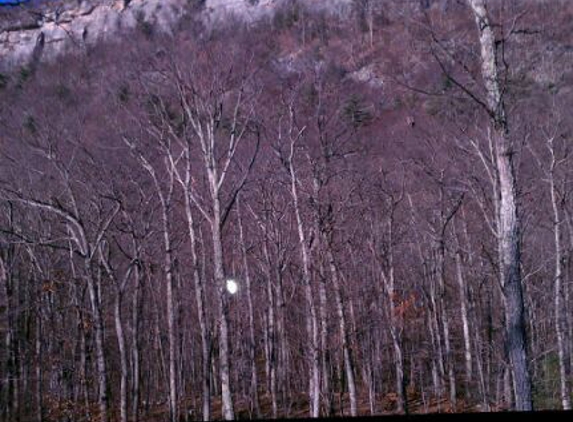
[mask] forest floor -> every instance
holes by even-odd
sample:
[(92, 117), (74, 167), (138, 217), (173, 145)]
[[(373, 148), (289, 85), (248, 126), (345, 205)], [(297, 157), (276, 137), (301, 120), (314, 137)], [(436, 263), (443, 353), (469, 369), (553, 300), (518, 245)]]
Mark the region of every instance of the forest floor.
[[(486, 410), (480, 405), (470, 404), (462, 399), (458, 399), (455, 408), (447, 397), (439, 399), (432, 397), (422, 398), (419, 394), (410, 394), (408, 400), (409, 414), (464, 413), (482, 412)], [(383, 415), (398, 415), (397, 408), (397, 397), (396, 393), (381, 394), (376, 396), (375, 407), (372, 412), (367, 392), (358, 396), (358, 410), (359, 416)], [(249, 397), (235, 398), (235, 415), (237, 420), (262, 419), (272, 418), (272, 403), (268, 394), (264, 394), (260, 396), (261, 415), (257, 416), (253, 408)], [(307, 395), (303, 392), (296, 396), (292, 396), (289, 403), (279, 413), (278, 417), (287, 419), (308, 418), (309, 407)], [(321, 411), (321, 417), (339, 417), (350, 416), (350, 404), (348, 394), (335, 394), (333, 397), (331, 414), (329, 416), (323, 407)], [(144, 422), (157, 422), (165, 420), (166, 410), (166, 403), (160, 403), (150, 410), (148, 418), (140, 420)], [(212, 420), (222, 420), (221, 403), (220, 397), (214, 397), (212, 401)], [(188, 409), (200, 408), (200, 400), (195, 401), (189, 400), (187, 404)], [(489, 411), (502, 411), (507, 410), (504, 406), (491, 406)], [(199, 416), (189, 412), (189, 420), (195, 420)]]

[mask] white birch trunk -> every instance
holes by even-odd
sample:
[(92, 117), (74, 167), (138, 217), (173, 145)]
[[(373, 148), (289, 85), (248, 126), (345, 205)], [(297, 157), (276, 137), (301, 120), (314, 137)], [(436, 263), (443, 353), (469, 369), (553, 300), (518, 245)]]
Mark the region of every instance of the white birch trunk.
[(256, 341), (254, 321), (254, 313), (250, 275), (247, 258), (247, 251), (244, 236), (243, 224), (239, 207), (239, 203), (237, 201), (237, 208), (239, 231), (239, 240), (241, 245), (241, 249), (245, 282), (247, 293), (248, 320), (249, 330), (249, 350), (248, 352), (251, 363), (251, 395), (255, 411), (256, 418), (261, 418), (261, 412), (258, 391), (258, 380), (256, 360)]
[(228, 318), (227, 311), (227, 300), (224, 289), (225, 281), (225, 277), (223, 263), (223, 255), (221, 231), (220, 208), (218, 195), (218, 191), (212, 189), (213, 211), (212, 231), (214, 272), (216, 285), (219, 293), (220, 321), (219, 348), (219, 358), (220, 362), (222, 405), (223, 417), (227, 420), (234, 420), (233, 400), (231, 392), (231, 387), (230, 368)]
[(335, 298), (339, 322), (339, 333), (342, 343), (343, 358), (348, 387), (351, 410), (351, 416), (357, 416), (357, 395), (352, 354), (349, 342), (349, 338), (346, 319), (346, 316), (339, 277), (332, 252), (329, 247), (327, 254), (327, 258), (329, 262), (329, 267), (334, 288)]
[(481, 49), (482, 75), (487, 93), (487, 102), (494, 132), (495, 158), (499, 180), (499, 216), (498, 237), (501, 284), (503, 289), (506, 321), (506, 339), (509, 351), (509, 358), (514, 380), (516, 404), (516, 410), (524, 411), (532, 410), (532, 400), (531, 381), (527, 351), (527, 343), (525, 323), (525, 309), (521, 276), (520, 237), (520, 225), (516, 198), (517, 185), (513, 160), (513, 152), (509, 136), (504, 104), (499, 82), (495, 45), (495, 37), (489, 19), (484, 0), (468, 0), (478, 26)]
[(333, 410), (333, 403), (331, 383), (330, 356), (328, 345), (328, 320), (327, 315), (328, 311), (327, 307), (328, 307), (326, 291), (326, 280), (322, 261), (319, 265), (319, 278), (320, 280), (318, 284), (319, 292), (319, 313), (320, 341), (320, 346), (322, 393), (324, 408), (326, 412), (326, 416), (332, 416)]
[[(320, 413), (320, 376), (318, 319), (311, 282), (310, 261), (308, 246), (304, 230), (303, 222), (300, 209), (296, 177), (293, 160), (293, 151), (291, 151), (291, 155), (288, 163), (291, 182), (291, 191), (296, 219), (300, 250), (303, 267), (303, 279), (305, 295), (309, 311), (306, 327), (309, 340), (308, 347), (310, 368), (309, 387), (310, 417), (314, 418), (318, 418)], [(290, 148), (294, 148), (293, 144)]]
[(140, 387), (140, 336), (140, 312), (142, 281), (139, 267), (136, 264), (135, 271), (136, 286), (132, 301), (132, 347), (131, 351), (132, 357), (132, 414), (135, 421), (139, 420)]
[(120, 422), (128, 422), (128, 405), (127, 388), (128, 368), (126, 342), (124, 333), (121, 312), (123, 292), (117, 292), (114, 305), (114, 320), (119, 352), (120, 358)]
[(462, 264), (461, 251), (458, 251), (455, 255), (456, 272), (460, 297), (460, 311), (462, 319), (462, 324), (464, 344), (465, 379), (466, 378), (467, 389), (469, 392), (472, 375), (472, 365), (471, 338), (469, 326), (469, 322), (467, 304), (467, 290), (464, 278)]
[(166, 279), (166, 300), (168, 331), (168, 368), (169, 374), (168, 378), (170, 419), (171, 422), (177, 422), (178, 418), (177, 393), (176, 351), (175, 314), (173, 292), (173, 263), (168, 211), (170, 206), (163, 202), (161, 216), (162, 220), (162, 224), (164, 248), (164, 271)]
[(104, 339), (104, 331), (101, 307), (93, 276), (90, 262), (87, 258), (85, 261), (85, 267), (88, 289), (93, 315), (95, 335), (96, 362), (98, 386), (98, 400), (101, 422), (108, 422), (108, 401), (107, 390), (108, 386), (106, 364), (105, 360)]
[(183, 184), (185, 189), (185, 207), (191, 251), (191, 261), (194, 284), (201, 341), (201, 373), (202, 419), (208, 422), (211, 418), (211, 403), (210, 384), (211, 380), (210, 361), (210, 345), (211, 341), (207, 325), (207, 319), (205, 305), (205, 296), (203, 280), (199, 271), (199, 261), (197, 253), (197, 242), (194, 225), (194, 221), (189, 190), (189, 185), (191, 177), (190, 172), (190, 162), (188, 154), (187, 157), (187, 171), (185, 183)]
[(553, 227), (555, 254), (554, 296), (554, 308), (555, 328), (558, 346), (558, 355), (560, 374), (560, 387), (561, 401), (563, 410), (571, 410), (571, 402), (569, 385), (566, 367), (566, 333), (565, 320), (562, 310), (563, 306), (562, 302), (563, 266), (563, 260), (561, 244), (561, 220), (556, 187), (555, 182), (556, 159), (552, 141), (550, 139), (549, 146), (552, 158), (549, 174), (550, 195), (553, 214)]

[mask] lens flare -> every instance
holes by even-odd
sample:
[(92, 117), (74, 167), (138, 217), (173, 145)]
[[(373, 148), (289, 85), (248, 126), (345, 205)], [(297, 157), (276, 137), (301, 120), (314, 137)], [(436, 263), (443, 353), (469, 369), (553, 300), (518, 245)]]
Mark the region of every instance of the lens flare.
[(230, 279), (226, 281), (226, 287), (227, 291), (231, 294), (233, 294), (237, 293), (238, 289), (238, 285), (236, 281), (231, 279)]

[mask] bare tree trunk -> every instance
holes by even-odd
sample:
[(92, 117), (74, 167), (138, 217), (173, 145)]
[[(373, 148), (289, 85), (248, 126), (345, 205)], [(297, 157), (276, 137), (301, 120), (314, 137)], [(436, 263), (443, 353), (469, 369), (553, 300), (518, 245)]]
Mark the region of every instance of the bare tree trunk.
[(87, 356), (88, 352), (87, 347), (87, 334), (84, 328), (84, 320), (83, 313), (80, 313), (78, 323), (79, 327), (80, 343), (80, 368), (79, 372), (80, 382), (78, 398), (80, 393), (83, 399), (86, 410), (86, 418), (90, 418), (89, 404), (90, 402), (88, 387), (87, 383), (88, 365), (88, 361)]
[[(396, 307), (396, 303), (399, 299), (396, 289), (394, 251), (395, 241), (395, 218), (398, 207), (404, 198), (403, 190), (398, 197), (390, 194), (388, 199), (390, 208), (383, 232), (378, 234), (381, 238), (386, 238), (387, 250), (384, 264), (381, 262), (377, 252), (374, 248), (375, 242), (372, 242), (371, 247), (372, 253), (379, 262), (379, 272), (383, 281), (383, 289), (385, 296), (387, 306), (382, 305), (387, 311), (387, 317), (389, 324), (389, 330), (392, 343), (392, 351), (395, 370), (395, 380), (396, 392), (398, 397), (397, 412), (408, 414), (407, 379), (404, 362), (403, 343), (402, 330), (403, 332), (403, 323), (400, 318)], [(421, 252), (421, 248), (419, 248), (420, 258), (423, 260)]]
[(509, 358), (515, 382), (516, 410), (526, 411), (532, 409), (531, 379), (527, 354), (527, 342), (525, 324), (525, 309), (521, 276), (520, 237), (520, 225), (516, 199), (517, 184), (513, 160), (514, 152), (509, 137), (504, 103), (499, 84), (498, 68), (495, 49), (495, 38), (488, 16), (484, 0), (468, 0), (473, 12), (478, 28), (481, 47), (482, 73), (487, 93), (487, 103), (492, 120), (495, 140), (495, 158), (499, 180), (500, 203), (498, 237), (501, 283), (505, 300), (506, 336), (509, 352)]
[(240, 240), (244, 271), (245, 282), (247, 291), (248, 322), (249, 326), (249, 349), (248, 353), (251, 364), (251, 395), (255, 410), (255, 414), (257, 418), (261, 418), (261, 414), (258, 391), (258, 380), (256, 360), (256, 341), (254, 321), (254, 314), (252, 294), (250, 274), (247, 259), (247, 250), (243, 230), (243, 226), (238, 200), (237, 202), (237, 208), (239, 231), (239, 236)]
[[(252, 110), (248, 111), (246, 121), (242, 121), (242, 107), (244, 103), (244, 92), (247, 76), (242, 81), (240, 86), (205, 92), (203, 99), (199, 91), (191, 90), (180, 71), (176, 66), (175, 77), (180, 101), (189, 124), (189, 130), (195, 134), (201, 151), (209, 194), (210, 206), (210, 214), (198, 201), (189, 179), (190, 169), (187, 170), (186, 190), (196, 206), (209, 222), (213, 247), (213, 267), (215, 285), (218, 293), (219, 317), (219, 359), (221, 379), (222, 407), (223, 416), (227, 421), (235, 418), (234, 414), (230, 372), (230, 349), (228, 319), (228, 299), (225, 290), (225, 277), (222, 229), (238, 195), (245, 183), (257, 156), (259, 146), (258, 137), (255, 151), (250, 162), (242, 172), (242, 179), (231, 190), (230, 201), (222, 206), (222, 189), (230, 167), (235, 160), (235, 154), (251, 122), (250, 118)], [(225, 96), (229, 91), (234, 89), (237, 94), (232, 107), (233, 111), (230, 119), (231, 129), (225, 136), (228, 142), (225, 147), (223, 141), (219, 140), (217, 135), (222, 128), (219, 126)], [(186, 150), (187, 158), (189, 163), (189, 144), (187, 139), (181, 139), (174, 135)], [(172, 155), (170, 155), (173, 171), (177, 172), (176, 165)], [(224, 159), (220, 160), (219, 153), (224, 151)], [(212, 105), (208, 113), (203, 112)], [(223, 81), (213, 81), (217, 85)]]
[(265, 227), (264, 232), (265, 237), (263, 245), (263, 253), (266, 263), (266, 293), (268, 304), (266, 315), (265, 340), (265, 345), (267, 384), (267, 390), (270, 394), (273, 419), (278, 417), (277, 388), (277, 378), (278, 342), (277, 334), (281, 332), (278, 326), (278, 319), (275, 310), (275, 297), (272, 280), (280, 278), (279, 269), (273, 270), (273, 263), (269, 253), (268, 240), (268, 234)]
[(278, 418), (277, 389), (277, 373), (276, 369), (277, 359), (277, 348), (275, 322), (275, 303), (271, 279), (269, 274), (267, 285), (267, 296), (269, 301), (268, 312), (268, 359), (267, 357), (268, 365), (269, 388), (271, 397), (271, 402), (273, 418)]
[(213, 206), (213, 220), (211, 224), (213, 247), (213, 257), (215, 281), (218, 291), (220, 314), (219, 355), (220, 365), (223, 415), (226, 421), (234, 419), (233, 401), (231, 391), (229, 344), (228, 317), (227, 300), (224, 289), (225, 283), (225, 276), (223, 264), (223, 255), (221, 229), (221, 213), (219, 199), (219, 193), (216, 187), (216, 177), (210, 175)]
[(555, 172), (557, 163), (553, 146), (553, 141), (549, 140), (549, 147), (552, 158), (549, 174), (550, 193), (553, 215), (553, 227), (555, 254), (554, 296), (554, 308), (555, 328), (558, 346), (558, 354), (560, 374), (560, 385), (561, 401), (563, 410), (571, 410), (571, 406), (570, 391), (566, 367), (566, 321), (562, 311), (563, 307), (562, 301), (563, 267), (563, 260), (561, 244), (561, 220), (557, 195), (557, 190), (555, 184)]
[[(445, 371), (444, 354), (442, 346), (442, 336), (439, 324), (439, 314), (438, 303), (436, 299), (436, 281), (435, 270), (434, 268), (431, 275), (430, 273), (430, 289), (429, 293), (431, 306), (429, 310), (430, 326), (434, 347), (434, 358), (436, 366), (437, 374), (434, 378), (436, 380), (435, 385), (437, 394), (440, 399), (444, 392), (444, 387), (443, 383), (445, 378)], [(434, 267), (435, 263), (432, 264)]]
[(511, 369), (509, 364), (505, 364), (502, 372), (503, 390), (504, 394), (503, 395), (504, 401), (510, 409), (512, 405), (513, 392), (515, 391), (515, 384), (512, 390), (512, 384)]
[(100, 414), (100, 418), (101, 422), (108, 422), (108, 397), (107, 392), (108, 386), (104, 344), (104, 330), (102, 313), (100, 301), (93, 277), (91, 265), (87, 258), (84, 264), (87, 279), (88, 291), (90, 298), (94, 324), (95, 334), (96, 358), (97, 377), (99, 390), (98, 393), (98, 399)]
[(166, 189), (162, 188), (162, 186), (155, 168), (150, 163), (132, 141), (124, 137), (123, 141), (127, 145), (138, 160), (144, 170), (148, 172), (153, 182), (161, 207), (161, 227), (163, 242), (163, 269), (165, 277), (166, 287), (166, 305), (168, 332), (168, 402), (171, 422), (177, 422), (178, 416), (178, 409), (177, 402), (178, 398), (177, 381), (176, 358), (177, 343), (176, 340), (176, 323), (174, 302), (173, 257), (170, 229), (170, 213), (172, 206), (172, 200), (174, 185), (174, 169), (169, 167), (168, 161), (169, 153), (165, 154), (167, 167), (168, 181)]
[(480, 393), (483, 406), (485, 411), (488, 412), (490, 411), (489, 398), (489, 384), (486, 383), (480, 350), (481, 350), (479, 339), (478, 330), (475, 330), (474, 333), (475, 353), (477, 370), (479, 378)]
[[(9, 421), (15, 418), (12, 413), (14, 412), (12, 395), (13, 393), (13, 380), (14, 376), (13, 371), (13, 324), (12, 311), (7, 314), (7, 326), (5, 335), (3, 339), (4, 347), (6, 358), (2, 365), (2, 369), (5, 377), (0, 384), (2, 385), (5, 393), (1, 399), (0, 404), (2, 404), (0, 411), (0, 416), (3, 416), (5, 420)], [(1, 254), (0, 257), (0, 281), (4, 288), (5, 303), (1, 304), (8, 310), (12, 310), (11, 296), (12, 298), (11, 275), (8, 273), (7, 264)]]
[(373, 417), (376, 413), (376, 394), (374, 381), (373, 376), (372, 364), (369, 359), (364, 366), (363, 374), (363, 378), (366, 383), (368, 391), (368, 398), (370, 414)]
[[(565, 283), (564, 289), (565, 291), (565, 296), (564, 300), (566, 312), (567, 329), (569, 365), (570, 370), (573, 369), (573, 312), (569, 311), (571, 304), (571, 283)], [(564, 207), (565, 219), (567, 224), (569, 244), (568, 253), (573, 255), (573, 225), (570, 213), (567, 207)], [(569, 260), (568, 273), (570, 278), (571, 276), (572, 260), (570, 255)]]
[[(9, 416), (9, 401), (8, 390), (9, 372), (8, 374), (9, 366), (9, 335), (7, 329), (6, 333), (1, 340), (7, 357), (0, 363), (0, 372), (3, 377), (0, 383), (0, 417), (5, 420), (8, 420)], [(0, 283), (4, 288), (0, 298), (3, 299), (0, 303), (5, 309), (9, 309), (7, 276), (3, 256), (0, 254)]]
[(290, 374), (290, 365), (291, 361), (288, 346), (286, 314), (286, 306), (282, 282), (282, 269), (276, 267), (276, 291), (275, 295), (276, 311), (276, 341), (277, 353), (276, 357), (277, 361), (276, 390), (278, 395), (280, 392), (280, 399), (276, 399), (284, 406), (284, 403), (291, 400), (291, 394), (292, 390)]
[[(201, 375), (202, 379), (201, 383), (202, 387), (202, 419), (206, 421), (210, 420), (211, 416), (211, 403), (210, 384), (211, 380), (210, 361), (210, 352), (211, 342), (207, 322), (207, 317), (205, 307), (205, 296), (203, 279), (199, 271), (199, 261), (197, 253), (197, 241), (195, 232), (194, 221), (191, 204), (191, 199), (189, 193), (189, 184), (191, 180), (191, 172), (189, 156), (187, 154), (187, 166), (186, 179), (184, 184), (185, 192), (185, 209), (187, 218), (188, 230), (191, 247), (191, 254), (195, 292), (201, 340)], [(189, 154), (188, 149), (185, 153)]]
[(211, 225), (213, 246), (214, 250), (213, 257), (215, 281), (218, 289), (218, 293), (220, 312), (219, 357), (220, 362), (221, 384), (223, 415), (226, 421), (234, 419), (233, 401), (231, 391), (229, 346), (228, 319), (227, 300), (224, 289), (225, 281), (225, 277), (223, 265), (223, 256), (221, 230), (220, 207), (218, 195), (218, 191), (214, 190), (215, 183), (213, 178), (212, 187), (213, 213), (214, 217)]
[(471, 341), (469, 327), (469, 322), (467, 306), (467, 290), (464, 278), (462, 264), (461, 252), (459, 249), (455, 254), (456, 272), (460, 296), (460, 311), (462, 319), (462, 324), (464, 343), (464, 353), (466, 388), (467, 393), (469, 393), (470, 389), (472, 374), (472, 362)]
[(327, 255), (331, 276), (333, 283), (337, 310), (339, 321), (339, 329), (342, 346), (343, 358), (349, 393), (351, 412), (351, 416), (357, 416), (357, 396), (353, 362), (351, 350), (349, 342), (349, 338), (346, 319), (346, 315), (338, 273), (330, 246), (326, 246), (328, 247)]
[(309, 310), (309, 314), (307, 318), (306, 328), (309, 339), (308, 347), (310, 368), (309, 387), (310, 417), (318, 418), (320, 413), (320, 380), (319, 337), (318, 320), (311, 281), (310, 260), (307, 241), (305, 235), (299, 202), (297, 182), (293, 160), (294, 152), (294, 140), (291, 145), (290, 157), (288, 161), (292, 195), (301, 255), (303, 267), (303, 279), (305, 296)]
[(39, 300), (38, 307), (36, 314), (35, 352), (36, 362), (35, 374), (36, 378), (36, 416), (37, 422), (43, 422), (44, 418), (43, 411), (43, 367), (42, 360), (43, 346), (42, 348), (43, 339), (41, 303), (41, 297)]
[[(445, 376), (445, 372), (441, 342), (441, 338), (437, 315), (437, 307), (435, 287), (436, 282), (435, 277), (437, 271), (436, 264), (434, 259), (426, 259), (422, 251), (422, 237), (418, 232), (417, 236), (418, 240), (417, 247), (418, 254), (423, 273), (423, 279), (428, 286), (429, 291), (425, 291), (429, 305), (426, 310), (427, 324), (429, 331), (433, 354), (430, 355), (432, 384), (435, 396), (440, 400), (443, 393), (443, 380)], [(411, 196), (407, 195), (414, 222), (415, 211)], [(438, 412), (440, 409), (440, 401), (438, 401)]]
[[(408, 414), (408, 407), (406, 385), (406, 375), (404, 367), (404, 359), (402, 347), (402, 328), (399, 321), (395, 304), (396, 299), (395, 284), (393, 251), (390, 251), (388, 261), (388, 276), (384, 275), (385, 288), (387, 295), (389, 307), (389, 315), (390, 331), (392, 342), (394, 356), (396, 389), (398, 397), (398, 412)], [(394, 226), (394, 217), (392, 212), (388, 225), (388, 233), (390, 248), (392, 248)]]
[(109, 261), (104, 243), (102, 242), (99, 251), (101, 263), (115, 286), (116, 292), (114, 303), (114, 320), (120, 358), (120, 418), (121, 422), (128, 422), (128, 355), (122, 317), (123, 296), (133, 268), (134, 262), (130, 263), (126, 271), (122, 280), (118, 279)]
[(175, 314), (174, 305), (173, 290), (174, 286), (173, 281), (173, 263), (172, 250), (169, 225), (169, 205), (166, 201), (170, 200), (162, 200), (162, 211), (161, 215), (164, 247), (164, 271), (166, 278), (166, 298), (167, 312), (168, 334), (168, 346), (169, 350), (168, 354), (169, 368), (169, 398), (170, 422), (178, 422), (177, 389), (176, 351)]
[[(489, 378), (486, 383), (485, 373), (482, 355), (482, 340), (480, 334), (479, 321), (475, 306), (476, 300), (471, 283), (468, 287), (464, 280), (466, 287), (465, 293), (469, 295), (467, 303), (469, 307), (468, 312), (469, 323), (474, 327), (472, 340), (474, 349), (474, 355), (479, 381), (480, 393), (483, 406), (485, 411), (490, 411), (490, 407), (488, 398), (490, 389), (489, 382)], [(473, 268), (474, 261), (474, 257), (471, 240), (468, 232), (467, 221), (465, 214), (465, 208), (462, 207), (463, 234), (465, 238), (467, 254), (467, 264), (469, 268)], [(460, 240), (458, 237), (458, 244), (460, 244)]]
[(133, 420), (135, 421), (139, 420), (140, 386), (140, 377), (141, 379), (140, 368), (141, 361), (140, 352), (140, 319), (142, 299), (142, 279), (140, 271), (140, 265), (135, 265), (135, 276), (136, 284), (132, 302), (132, 370), (132, 410)]
[(442, 323), (443, 335), (444, 342), (445, 362), (447, 367), (447, 371), (449, 388), (449, 399), (453, 410), (455, 411), (457, 402), (456, 397), (457, 396), (456, 385), (454, 370), (453, 354), (451, 346), (450, 337), (449, 322), (446, 309), (445, 290), (445, 248), (444, 244), (445, 240), (442, 238), (437, 249), (437, 261), (438, 295), (437, 311)]
[[(437, 400), (438, 411), (442, 411), (442, 400), (446, 391), (445, 380), (445, 371), (444, 354), (442, 344), (442, 335), (440, 331), (438, 316), (438, 311), (435, 296), (435, 286), (432, 286), (430, 291), (431, 301), (433, 305), (429, 312), (431, 337), (432, 337), (434, 357), (432, 363), (432, 375), (434, 388)], [(431, 282), (435, 284), (435, 280)]]
[(327, 416), (332, 416), (333, 410), (333, 401), (331, 383), (331, 375), (330, 362), (331, 358), (328, 343), (328, 320), (327, 316), (328, 308), (326, 289), (326, 281), (323, 262), (319, 262), (319, 281), (318, 285), (319, 293), (319, 309), (320, 345), (320, 349), (322, 393), (324, 408)]
[(127, 382), (128, 372), (127, 351), (125, 342), (125, 338), (121, 316), (122, 299), (123, 293), (121, 292), (117, 292), (114, 305), (114, 318), (117, 340), (119, 349), (121, 374), (120, 375), (120, 418), (121, 422), (128, 422), (128, 411)]

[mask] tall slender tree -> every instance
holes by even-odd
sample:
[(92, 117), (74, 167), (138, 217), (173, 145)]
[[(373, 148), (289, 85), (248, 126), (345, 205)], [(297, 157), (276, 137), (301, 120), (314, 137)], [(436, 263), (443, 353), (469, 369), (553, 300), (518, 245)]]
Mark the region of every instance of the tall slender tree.
[(495, 154), (495, 165), (499, 187), (499, 207), (497, 211), (498, 225), (497, 229), (500, 279), (504, 298), (506, 339), (509, 358), (514, 381), (516, 410), (532, 410), (533, 406), (532, 398), (531, 377), (528, 358), (528, 347), (525, 323), (525, 303), (523, 291), (521, 271), (521, 229), (520, 216), (518, 211), (517, 182), (515, 166), (515, 148), (511, 140), (505, 102), (505, 92), (502, 88), (496, 39), (484, 0), (468, 0), (477, 25), (481, 52), (481, 71), (487, 97), (485, 104), (490, 123), (488, 130), (493, 139)]

